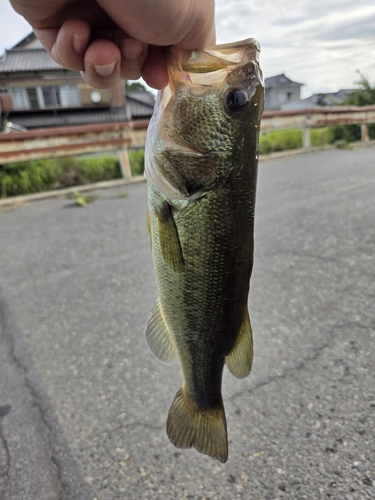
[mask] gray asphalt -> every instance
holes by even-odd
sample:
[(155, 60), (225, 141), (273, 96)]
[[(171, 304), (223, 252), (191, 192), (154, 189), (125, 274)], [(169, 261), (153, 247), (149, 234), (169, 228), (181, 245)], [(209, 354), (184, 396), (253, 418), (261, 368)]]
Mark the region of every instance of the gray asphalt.
[(261, 162), (256, 215), (256, 252), (249, 304), (255, 338), (254, 370), (246, 380), (237, 380), (225, 371), (223, 392), (229, 429), (229, 461), (223, 465), (192, 450), (176, 450), (165, 434), (166, 415), (182, 378), (179, 365), (165, 366), (151, 355), (144, 341), (144, 326), (157, 294), (146, 230), (146, 187), (144, 183), (98, 192), (98, 200), (84, 208), (74, 207), (72, 200), (62, 198), (31, 203), (0, 213), (0, 494), (1, 500), (228, 499), (323, 499), (348, 500), (375, 499), (375, 317), (375, 147), (354, 150), (330, 150)]

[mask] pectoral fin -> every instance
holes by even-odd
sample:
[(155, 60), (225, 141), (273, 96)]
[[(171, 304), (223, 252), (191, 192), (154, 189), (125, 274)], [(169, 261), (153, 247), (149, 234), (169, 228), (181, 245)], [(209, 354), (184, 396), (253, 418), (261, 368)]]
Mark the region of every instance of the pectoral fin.
[(242, 324), (235, 344), (231, 352), (226, 356), (225, 361), (230, 372), (236, 377), (241, 379), (246, 377), (250, 373), (253, 359), (253, 343), (252, 332), (248, 310), (246, 310)]
[(161, 250), (163, 257), (170, 267), (177, 272), (181, 272), (183, 269), (184, 263), (182, 251), (178, 233), (172, 213), (170, 205), (165, 201), (160, 208), (155, 210), (159, 227), (159, 235)]
[(149, 346), (154, 355), (163, 362), (171, 364), (175, 361), (177, 354), (176, 347), (173, 338), (165, 319), (159, 300), (158, 299), (156, 305), (151, 313), (146, 326), (146, 339)]

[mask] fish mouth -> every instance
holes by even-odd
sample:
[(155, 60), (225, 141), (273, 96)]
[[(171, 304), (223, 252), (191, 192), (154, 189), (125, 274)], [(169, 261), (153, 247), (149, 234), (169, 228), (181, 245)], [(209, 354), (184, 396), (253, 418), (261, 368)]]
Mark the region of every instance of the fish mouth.
[(202, 94), (206, 92), (208, 87), (213, 87), (218, 88), (222, 86), (230, 72), (237, 67), (252, 62), (259, 62), (260, 44), (254, 37), (237, 42), (212, 46), (203, 49), (195, 50), (184, 50), (174, 46), (169, 49), (167, 53), (167, 62), (169, 69), (170, 85), (172, 89), (177, 87), (182, 84), (188, 86), (200, 86)]

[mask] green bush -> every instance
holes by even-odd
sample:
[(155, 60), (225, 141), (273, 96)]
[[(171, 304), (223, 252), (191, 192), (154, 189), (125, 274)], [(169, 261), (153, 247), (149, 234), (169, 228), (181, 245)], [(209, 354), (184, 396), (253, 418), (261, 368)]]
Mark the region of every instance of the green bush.
[(59, 161), (59, 174), (58, 179), (59, 187), (65, 187), (96, 182), (100, 181), (113, 179), (122, 177), (119, 165), (119, 161), (117, 156), (104, 156), (102, 157), (94, 157), (84, 158), (70, 157), (64, 158)]
[(274, 152), (300, 148), (302, 147), (302, 137), (301, 130), (297, 129), (292, 130), (284, 130), (269, 132), (265, 133), (260, 136), (259, 145), (259, 150), (260, 154), (266, 154)]
[[(363, 106), (375, 104), (375, 85), (370, 82), (360, 71), (357, 71), (360, 76), (360, 80), (357, 82), (359, 86), (349, 97), (344, 100), (341, 104), (347, 106)], [(334, 127), (334, 142), (340, 141), (348, 143), (361, 140), (361, 129), (359, 125), (339, 125)], [(369, 139), (375, 139), (375, 124), (369, 124)]]
[(60, 188), (118, 178), (121, 177), (118, 156), (104, 156), (102, 157), (70, 157), (58, 159), (49, 159), (26, 162), (22, 162), (0, 166), (0, 196), (3, 197), (39, 192), (55, 188)]
[[(268, 154), (274, 152), (302, 148), (302, 129), (294, 129), (292, 130), (284, 130), (269, 132), (261, 134), (259, 142), (259, 150), (261, 154)], [(333, 127), (325, 127), (327, 128), (315, 129), (310, 129), (310, 138), (311, 146), (322, 146), (331, 144), (336, 140)]]
[(327, 128), (315, 129), (311, 129), (310, 132), (310, 136), (311, 146), (322, 146), (326, 145), (331, 144), (335, 141), (332, 127), (325, 127)]
[(0, 175), (1, 197), (9, 196), (27, 193), (34, 193), (50, 189), (56, 185), (57, 179), (57, 161), (53, 159), (48, 160), (40, 160), (29, 162), (20, 162), (0, 167)]
[(128, 151), (128, 155), (131, 169), (132, 175), (133, 176), (143, 175), (144, 171), (144, 149), (134, 149)]

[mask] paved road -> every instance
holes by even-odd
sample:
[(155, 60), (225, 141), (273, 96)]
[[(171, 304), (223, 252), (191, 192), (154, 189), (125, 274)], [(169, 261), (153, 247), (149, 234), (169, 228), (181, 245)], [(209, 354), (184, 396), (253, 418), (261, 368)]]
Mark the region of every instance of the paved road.
[[(227, 499), (331, 499), (350, 500), (375, 499), (375, 310), (375, 147), (356, 150), (331, 150), (263, 162), (260, 167), (256, 220), (256, 246), (255, 269), (251, 285), (250, 308), (255, 337), (255, 364), (251, 375), (241, 382), (225, 372), (224, 393), (230, 441), (230, 457), (225, 466), (192, 450), (176, 450), (165, 435), (165, 422), (169, 406), (182, 379), (179, 365), (165, 366), (154, 358), (144, 343), (143, 328), (157, 294), (145, 227), (146, 191), (145, 183), (99, 192), (99, 199), (85, 208), (74, 208), (70, 199), (56, 199), (30, 204), (0, 214), (0, 496), (1, 500)], [(119, 191), (126, 191), (128, 197), (119, 197)]]

